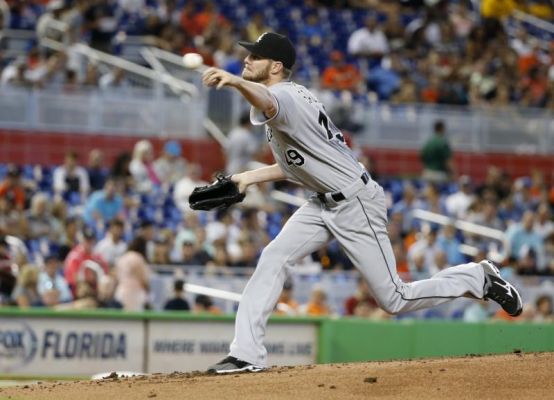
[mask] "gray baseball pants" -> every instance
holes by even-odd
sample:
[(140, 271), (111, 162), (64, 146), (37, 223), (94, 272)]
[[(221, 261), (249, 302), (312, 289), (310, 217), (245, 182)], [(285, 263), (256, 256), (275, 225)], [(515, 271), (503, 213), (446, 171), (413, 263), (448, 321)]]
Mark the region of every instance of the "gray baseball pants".
[(352, 262), (365, 278), (376, 301), (387, 312), (393, 314), (435, 306), (459, 297), (469, 294), (476, 298), (483, 298), (484, 272), (479, 263), (471, 263), (444, 269), (429, 279), (408, 283), (402, 282), (396, 271), (396, 264), (386, 227), (387, 223), (386, 203), (383, 189), (374, 181), (370, 180), (366, 186), (359, 180), (342, 191), (346, 199), (335, 203), (328, 193), (324, 202), (314, 196), (291, 217), (279, 234), (263, 251), (255, 271), (244, 289), (235, 322), (235, 337), (230, 347), (230, 355), (259, 366), (267, 366), (267, 352), (263, 344), (267, 322), (279, 297), (288, 274), (288, 269), (301, 259), (325, 245), (332, 237), (336, 238)]

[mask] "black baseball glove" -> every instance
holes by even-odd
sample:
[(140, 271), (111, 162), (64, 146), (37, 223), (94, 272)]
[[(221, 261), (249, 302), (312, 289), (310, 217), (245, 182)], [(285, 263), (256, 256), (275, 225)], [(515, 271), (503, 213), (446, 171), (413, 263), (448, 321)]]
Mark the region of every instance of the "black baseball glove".
[(225, 176), (222, 174), (218, 174), (215, 182), (209, 185), (195, 188), (189, 198), (190, 207), (195, 210), (205, 210), (224, 209), (236, 203), (240, 202), (244, 199), (245, 194), (240, 192), (237, 184), (231, 180), (231, 176)]

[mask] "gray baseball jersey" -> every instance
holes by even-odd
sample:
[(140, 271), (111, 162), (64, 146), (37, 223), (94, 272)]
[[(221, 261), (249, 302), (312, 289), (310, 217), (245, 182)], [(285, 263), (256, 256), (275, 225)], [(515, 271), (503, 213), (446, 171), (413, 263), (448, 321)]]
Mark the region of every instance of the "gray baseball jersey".
[(266, 135), (276, 161), (287, 176), (293, 180), (300, 182), (307, 188), (316, 192), (332, 192), (337, 191), (360, 177), (363, 170), (349, 148), (345, 145), (343, 136), (329, 118), (322, 103), (306, 88), (293, 82), (286, 81), (270, 86), (269, 90), (276, 100), (278, 105), (277, 115), (269, 119), (256, 108), (251, 108), (251, 122), (255, 125), (265, 124)]
[(300, 182), (310, 189), (323, 194), (311, 197), (287, 222), (279, 234), (263, 251), (254, 273), (243, 291), (236, 318), (234, 339), (230, 347), (230, 355), (260, 367), (267, 364), (267, 352), (263, 344), (267, 320), (272, 312), (291, 268), (299, 260), (317, 250), (333, 238), (337, 239), (344, 251), (366, 280), (372, 294), (383, 309), (392, 314), (434, 306), (468, 294), (476, 298), (484, 297), (485, 272), (479, 263), (470, 263), (444, 269), (430, 279), (407, 283), (403, 282), (397, 274), (394, 255), (387, 231), (387, 213), (384, 191), (375, 181), (368, 179), (348, 148), (344, 144), (340, 133), (329, 119), (321, 103), (304, 87), (290, 82), (282, 82), (268, 87), (278, 104), (278, 113), (270, 120), (254, 108), (251, 112), (251, 121), (257, 125), (266, 124), (266, 133), (277, 162), (288, 177)]

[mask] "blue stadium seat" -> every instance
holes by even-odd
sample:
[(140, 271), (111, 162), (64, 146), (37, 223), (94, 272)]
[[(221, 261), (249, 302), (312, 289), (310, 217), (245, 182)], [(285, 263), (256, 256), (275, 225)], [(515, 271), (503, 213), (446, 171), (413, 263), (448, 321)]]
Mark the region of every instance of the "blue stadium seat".
[(450, 318), (455, 320), (459, 320), (463, 319), (464, 313), (464, 309), (456, 309), (458, 310), (454, 310), (451, 315)]
[(444, 314), (440, 311), (436, 309), (427, 309), (423, 314), (423, 318), (426, 319), (443, 319), (445, 318)]

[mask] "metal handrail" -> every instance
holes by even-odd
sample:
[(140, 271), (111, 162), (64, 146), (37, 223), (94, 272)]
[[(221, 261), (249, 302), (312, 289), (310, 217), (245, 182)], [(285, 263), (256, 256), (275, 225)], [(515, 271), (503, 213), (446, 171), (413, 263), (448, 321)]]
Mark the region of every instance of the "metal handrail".
[(440, 214), (420, 209), (413, 210), (413, 217), (442, 225), (448, 225), (453, 224), (458, 229), (473, 234), (497, 240), (503, 242), (506, 240), (505, 233), (499, 230), (491, 228), (481, 225), (448, 217)]
[[(166, 72), (160, 71), (155, 71), (119, 57), (94, 49), (82, 43), (76, 43), (71, 45), (73, 50), (91, 59), (105, 63), (151, 80), (159, 82), (168, 86), (174, 90), (182, 91), (192, 97), (197, 97), (199, 93), (195, 85), (174, 77)], [(49, 38), (39, 37), (41, 45), (60, 51), (64, 50), (66, 46), (64, 43), (58, 42)], [(66, 31), (63, 26), (59, 21), (50, 21), (47, 27), (56, 30), (65, 35)]]
[[(193, 97), (199, 96), (198, 89), (193, 84), (174, 77), (167, 73), (158, 72), (124, 59), (92, 48), (82, 43), (77, 43), (72, 45), (72, 49), (76, 52), (87, 57), (87, 58), (105, 63), (151, 80), (156, 81), (183, 92)], [(54, 50), (63, 51), (66, 47), (61, 43), (48, 38), (42, 38), (41, 44)]]
[(159, 48), (155, 47), (148, 47), (148, 50), (157, 58), (161, 59), (165, 61), (173, 64), (182, 68), (184, 68), (181, 57), (175, 54)]
[[(167, 72), (167, 70), (160, 61), (160, 59), (182, 69), (186, 69), (182, 62), (182, 58), (175, 54), (156, 47), (149, 47), (141, 49), (141, 54), (154, 69), (159, 69)], [(212, 137), (225, 149), (228, 145), (228, 138), (218, 126), (209, 118), (207, 116), (203, 122), (203, 126)]]
[(554, 34), (554, 24), (518, 10), (514, 10), (512, 13), (513, 17), (524, 22), (534, 25), (542, 29)]

